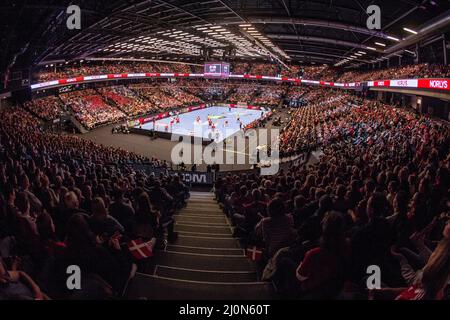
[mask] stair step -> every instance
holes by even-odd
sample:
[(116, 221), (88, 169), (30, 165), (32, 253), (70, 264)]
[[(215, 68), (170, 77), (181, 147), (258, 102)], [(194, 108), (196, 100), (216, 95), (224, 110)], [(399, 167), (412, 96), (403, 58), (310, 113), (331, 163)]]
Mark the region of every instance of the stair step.
[(175, 225), (175, 230), (178, 232), (183, 232), (196, 233), (199, 235), (203, 235), (210, 234), (214, 236), (220, 236), (218, 237), (227, 236), (229, 237), (232, 236), (231, 233), (230, 227), (228, 225), (216, 226), (210, 225), (206, 226), (202, 225), (197, 225), (194, 223), (187, 223), (177, 222)]
[(201, 202), (207, 204), (217, 204), (217, 201), (214, 199), (210, 198), (194, 197), (190, 197), (189, 200), (191, 202)]
[(189, 246), (199, 247), (222, 248), (240, 248), (238, 241), (234, 238), (215, 238), (201, 237), (203, 238), (189, 236), (181, 234), (179, 235), (177, 240), (174, 244)]
[(243, 254), (234, 256), (226, 255), (210, 255), (190, 254), (161, 251), (154, 254), (158, 265), (163, 265), (173, 267), (192, 269), (225, 271), (255, 271), (255, 265), (247, 258)]
[(188, 205), (183, 209), (196, 209), (207, 210), (211, 210), (219, 212), (223, 212), (218, 206), (217, 204), (206, 205), (202, 205), (198, 204), (188, 203)]
[(180, 212), (180, 215), (185, 214), (189, 215), (190, 214), (197, 214), (206, 216), (207, 215), (218, 216), (222, 216), (223, 218), (224, 214), (220, 211), (211, 210), (204, 210), (200, 208), (185, 208), (181, 214)]
[(188, 203), (186, 208), (192, 207), (199, 208), (213, 208), (219, 210), (220, 210), (220, 208), (217, 203), (205, 203), (202, 201), (198, 201), (200, 202), (190, 202)]
[(193, 201), (194, 202), (188, 202), (186, 208), (192, 207), (197, 208), (204, 208), (202, 209), (209, 208), (218, 210), (222, 211), (217, 203), (205, 203), (201, 201), (197, 202)]
[(203, 232), (202, 233), (195, 231), (196, 232), (191, 231), (181, 230), (177, 230), (178, 234), (184, 237), (190, 237), (213, 240), (214, 239), (234, 239), (232, 235), (228, 233), (223, 233)]
[(191, 216), (183, 214), (184, 215), (178, 215), (174, 216), (174, 217), (177, 222), (184, 223), (193, 223), (202, 225), (215, 224), (221, 224), (228, 225), (225, 216), (216, 217), (212, 216)]
[(135, 277), (131, 282), (128, 288), (126, 296), (129, 299), (140, 299), (144, 298), (152, 300), (211, 300), (266, 300), (270, 299), (271, 285), (268, 283), (259, 282), (227, 283), (221, 283), (190, 281), (158, 277), (137, 273)]
[(176, 299), (221, 299), (225, 300), (248, 299), (271, 299), (271, 284), (267, 283), (257, 282), (256, 265), (247, 258), (237, 239), (232, 237), (232, 230), (225, 215), (211, 193), (199, 192), (191, 192), (191, 196), (186, 206), (179, 214), (175, 215), (175, 229), (178, 233), (178, 239), (166, 247), (165, 251), (156, 251), (152, 260), (155, 272), (151, 275), (138, 273), (127, 288), (126, 298), (139, 299), (143, 298), (155, 300)]
[(196, 215), (194, 214), (200, 215), (207, 216), (205, 215), (210, 215), (218, 217), (218, 216), (223, 217), (224, 217), (224, 214), (220, 211), (216, 211), (212, 209), (208, 210), (204, 210), (197, 208), (186, 208), (180, 215), (186, 214), (187, 215), (192, 215), (190, 214)]
[(199, 201), (212, 202), (217, 203), (216, 199), (215, 199), (212, 197), (193, 196), (191, 195), (189, 199), (191, 202), (191, 200), (194, 201)]
[(223, 215), (223, 212), (217, 207), (209, 207), (193, 206), (189, 206), (185, 208), (184, 208), (182, 212), (179, 214), (191, 212), (194, 213), (196, 212), (201, 213), (210, 213), (219, 214)]
[(211, 211), (219, 213), (223, 213), (223, 212), (217, 205), (205, 206), (189, 204), (184, 208), (183, 212), (186, 210), (196, 210), (207, 211)]
[(206, 203), (202, 202), (198, 201), (200, 202), (189, 202), (187, 203), (187, 207), (191, 207), (208, 208), (214, 208), (218, 210), (221, 210), (218, 204), (216, 203)]
[(200, 199), (211, 200), (215, 200), (214, 196), (212, 195), (208, 195), (192, 194), (191, 192), (189, 199)]
[(174, 252), (189, 253), (207, 254), (216, 255), (238, 255), (243, 254), (244, 250), (240, 248), (224, 248), (204, 247), (200, 247), (180, 245), (168, 245), (166, 249), (168, 251)]
[(154, 275), (160, 277), (176, 279), (181, 280), (186, 280), (206, 282), (232, 283), (251, 282), (256, 282), (257, 280), (256, 272), (250, 271), (220, 271), (200, 270), (184, 269), (161, 266), (157, 265)]
[(195, 195), (202, 196), (209, 196), (214, 197), (214, 194), (211, 192), (194, 191), (193, 191), (190, 192), (191, 196)]
[(222, 222), (214, 220), (202, 220), (200, 221), (192, 220), (175, 219), (176, 223), (176, 225), (189, 226), (201, 227), (206, 228), (210, 228), (210, 231), (215, 231), (216, 229), (227, 228), (228, 228), (228, 232), (230, 232), (230, 228), (228, 223), (225, 221)]
[(192, 212), (188, 212), (190, 213), (185, 213), (181, 215), (179, 214), (178, 214), (174, 216), (176, 220), (179, 217), (194, 219), (225, 219), (226, 222), (225, 216), (222, 213), (221, 215), (217, 214), (212, 214), (214, 215), (208, 214)]

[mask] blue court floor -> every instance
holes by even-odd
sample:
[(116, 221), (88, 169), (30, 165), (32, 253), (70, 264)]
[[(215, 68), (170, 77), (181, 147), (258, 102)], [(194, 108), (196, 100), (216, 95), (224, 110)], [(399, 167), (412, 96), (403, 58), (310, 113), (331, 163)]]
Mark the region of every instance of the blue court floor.
[[(170, 117), (156, 121), (154, 129), (154, 123), (150, 122), (142, 125), (142, 129), (149, 130), (153, 130), (161, 132), (168, 132), (174, 134), (192, 136), (212, 140), (219, 142), (233, 135), (240, 130), (240, 121), (243, 127), (264, 116), (269, 111), (247, 109), (243, 108), (232, 108), (215, 106), (179, 115), (180, 123), (177, 124), (175, 120), (172, 126), (171, 121), (175, 117)], [(208, 124), (208, 115), (215, 127), (214, 131)], [(200, 121), (196, 120), (200, 117)]]

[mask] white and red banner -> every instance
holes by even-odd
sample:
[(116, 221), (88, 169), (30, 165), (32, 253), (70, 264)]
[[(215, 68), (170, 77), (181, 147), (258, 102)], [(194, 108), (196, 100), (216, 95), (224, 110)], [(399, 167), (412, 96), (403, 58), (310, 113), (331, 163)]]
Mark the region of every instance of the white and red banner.
[(449, 90), (450, 88), (450, 79), (418, 79), (418, 88), (424, 89), (443, 90)]
[(418, 86), (418, 80), (416, 79), (402, 79), (398, 80), (390, 80), (390, 87), (407, 88), (417, 88)]
[(84, 78), (83, 81), (99, 80), (103, 79), (107, 79), (108, 77), (108, 75), (96, 75), (92, 76), (86, 76), (82, 78)]
[[(34, 90), (81, 83), (87, 81), (102, 81), (118, 79), (135, 78), (150, 78), (154, 77), (159, 78), (175, 78), (179, 77), (188, 78), (202, 78), (205, 74), (170, 73), (131, 73), (129, 74), (111, 74), (103, 75), (81, 76), (70, 78), (43, 82), (31, 85), (31, 89)], [(380, 87), (403, 88), (438, 90), (450, 90), (450, 79), (446, 78), (432, 78), (428, 79), (409, 79), (385, 80), (367, 81), (368, 87)], [(345, 83), (340, 83), (302, 79), (298, 78), (279, 77), (256, 75), (235, 75), (231, 74), (228, 78), (255, 80), (290, 82), (298, 84), (302, 83), (322, 86), (327, 87), (353, 88), (361, 86), (361, 82)]]

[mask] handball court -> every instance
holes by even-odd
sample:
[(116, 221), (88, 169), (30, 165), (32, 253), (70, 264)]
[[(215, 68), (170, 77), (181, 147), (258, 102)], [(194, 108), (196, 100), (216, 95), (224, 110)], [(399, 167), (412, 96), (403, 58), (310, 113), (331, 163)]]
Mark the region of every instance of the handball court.
[(244, 127), (266, 115), (269, 111), (257, 110), (242, 108), (214, 107), (202, 109), (165, 118), (154, 122), (150, 122), (143, 124), (141, 128), (145, 130), (151, 130), (171, 133), (175, 135), (191, 136), (201, 138), (207, 140), (212, 140), (219, 142), (224, 140), (240, 131)]
[[(138, 134), (112, 134), (112, 128), (118, 124), (101, 127), (85, 134), (79, 135), (83, 138), (108, 146), (118, 147), (138, 154), (150, 158), (154, 157), (160, 160), (165, 160), (171, 163), (171, 154), (172, 150), (177, 143), (167, 139), (159, 138), (153, 139), (147, 136)], [(245, 156), (245, 164), (224, 164), (219, 168), (222, 170), (246, 170), (251, 168), (250, 160), (250, 155), (248, 142), (243, 149), (236, 146), (233, 152), (235, 155), (235, 163), (238, 155)], [(267, 129), (275, 128), (280, 129), (272, 124), (274, 119), (280, 117), (285, 122), (288, 116), (287, 108), (286, 110), (275, 110), (272, 119), (268, 120), (265, 127)], [(229, 125), (233, 128), (237, 127), (236, 135), (242, 134), (239, 128), (235, 114), (228, 117)], [(248, 111), (254, 111), (250, 117), (242, 117), (242, 121), (247, 121), (250, 119), (256, 119), (260, 118), (261, 110), (245, 110)], [(206, 171), (206, 164), (197, 165), (199, 171)], [(196, 116), (190, 117), (191, 123), (191, 128), (196, 120)], [(211, 108), (203, 109), (203, 111), (206, 111), (204, 119), (206, 120), (208, 113)], [(227, 118), (221, 118), (216, 120), (223, 124)], [(228, 108), (221, 108), (223, 110), (228, 113)], [(191, 154), (194, 155), (193, 145), (191, 149)], [(216, 150), (226, 153), (223, 149)], [(170, 117), (166, 120), (170, 123)], [(232, 119), (234, 123), (231, 125), (230, 123)], [(187, 171), (191, 167), (187, 165)], [(185, 127), (181, 130), (187, 130)], [(206, 128), (209, 126), (206, 123)], [(254, 121), (252, 120), (246, 123)]]

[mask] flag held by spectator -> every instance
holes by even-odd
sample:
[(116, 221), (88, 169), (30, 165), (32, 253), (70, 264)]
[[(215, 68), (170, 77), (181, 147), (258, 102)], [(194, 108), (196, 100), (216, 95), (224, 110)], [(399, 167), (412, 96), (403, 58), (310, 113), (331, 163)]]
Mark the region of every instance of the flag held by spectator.
[(153, 256), (153, 246), (151, 241), (146, 242), (141, 239), (137, 239), (135, 240), (129, 241), (127, 245), (130, 252), (134, 257), (135, 259), (140, 260)]
[(246, 249), (246, 255), (250, 260), (255, 261), (260, 261), (262, 258), (262, 248), (255, 246), (253, 246)]

